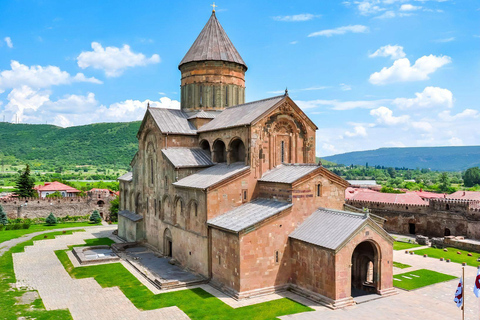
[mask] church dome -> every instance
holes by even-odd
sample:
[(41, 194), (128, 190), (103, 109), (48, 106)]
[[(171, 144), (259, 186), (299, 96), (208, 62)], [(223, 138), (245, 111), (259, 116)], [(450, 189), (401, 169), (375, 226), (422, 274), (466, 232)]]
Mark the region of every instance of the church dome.
[(232, 43), (216, 17), (214, 10), (210, 18), (193, 44), (180, 63), (179, 68), (183, 65), (190, 62), (207, 61), (222, 61), (236, 63), (244, 66), (246, 71), (247, 66)]

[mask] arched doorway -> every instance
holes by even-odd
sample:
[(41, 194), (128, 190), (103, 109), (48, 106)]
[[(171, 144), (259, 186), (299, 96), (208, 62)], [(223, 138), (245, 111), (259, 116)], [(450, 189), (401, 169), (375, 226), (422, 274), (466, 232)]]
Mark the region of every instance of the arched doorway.
[(103, 200), (99, 200), (98, 202), (97, 200), (97, 205), (100, 207), (104, 207), (105, 203)]
[(357, 245), (352, 255), (351, 284), (351, 293), (352, 297), (374, 293), (378, 293), (378, 283), (380, 278), (379, 261), (379, 254), (376, 245), (370, 241), (365, 241)]
[(230, 143), (229, 152), (229, 163), (241, 162), (245, 162), (245, 146), (242, 140), (238, 138), (237, 138)]
[(172, 236), (170, 231), (167, 227), (164, 232), (164, 255), (168, 257), (173, 257), (172, 252), (173, 245)]
[(450, 236), (451, 234), (451, 232), (449, 228), (445, 228), (444, 231), (444, 236)]
[(226, 162), (226, 148), (225, 143), (221, 140), (216, 140), (213, 145), (213, 157), (212, 161), (218, 163)]

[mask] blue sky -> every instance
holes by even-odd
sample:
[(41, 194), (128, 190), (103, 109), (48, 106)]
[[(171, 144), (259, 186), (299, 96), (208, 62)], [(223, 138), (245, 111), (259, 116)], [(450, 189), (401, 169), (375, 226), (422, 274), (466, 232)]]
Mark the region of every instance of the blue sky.
[[(428, 0), (296, 1), (261, 2), (245, 0), (241, 1), (217, 1), (217, 17), (249, 68), (246, 77), (246, 99), (250, 101), (276, 95), (288, 87), (290, 95), (317, 125), (317, 155), (324, 156), (338, 153), (384, 147), (466, 145), (480, 145), (480, 1)], [(147, 102), (159, 107), (178, 108), (180, 76), (177, 66), (211, 15), (210, 1), (91, 1), (5, 0), (0, 2), (0, 120), (68, 126), (99, 122), (134, 121), (142, 118)]]

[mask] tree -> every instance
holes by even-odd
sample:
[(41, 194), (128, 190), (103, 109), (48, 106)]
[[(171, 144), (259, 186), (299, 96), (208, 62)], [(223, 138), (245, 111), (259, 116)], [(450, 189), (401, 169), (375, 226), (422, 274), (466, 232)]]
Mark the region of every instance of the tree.
[(451, 185), (450, 180), (446, 172), (444, 172), (440, 175), (439, 180), (440, 183), (439, 187), (440, 191), (445, 192), (446, 192), (450, 189)]
[(8, 219), (6, 214), (4, 210), (2, 205), (0, 205), (0, 225), (4, 225), (8, 224)]
[(396, 176), (396, 170), (394, 168), (390, 167), (387, 170), (387, 171), (391, 178), (395, 178)]
[(480, 186), (480, 168), (478, 167), (474, 167), (467, 169), (463, 175), (464, 185), (467, 187), (472, 187), (479, 183)]
[(96, 224), (99, 223), (101, 221), (101, 217), (98, 211), (96, 210), (94, 210), (90, 217), (89, 221)]
[(110, 216), (110, 221), (114, 222), (118, 221), (119, 202), (119, 197), (117, 197), (111, 201), (110, 202), (110, 210), (109, 208)]
[(47, 225), (56, 225), (57, 223), (57, 218), (53, 215), (52, 211), (48, 216), (45, 221)]
[(16, 182), (16, 189), (17, 187), (16, 194), (20, 197), (35, 197), (37, 194), (35, 190), (34, 191), (35, 181), (30, 175), (30, 166), (27, 164), (24, 171), (21, 173)]

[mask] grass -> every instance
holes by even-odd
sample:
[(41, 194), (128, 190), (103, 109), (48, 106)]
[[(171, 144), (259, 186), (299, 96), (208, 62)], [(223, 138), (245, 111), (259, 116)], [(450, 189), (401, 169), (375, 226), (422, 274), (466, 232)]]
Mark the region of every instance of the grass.
[(103, 287), (113, 287), (118, 286), (122, 292), (127, 296), (138, 309), (145, 310), (150, 310), (173, 306), (177, 306), (182, 310), (192, 319), (203, 319), (207, 320), (220, 319), (227, 319), (231, 320), (240, 319), (249, 319), (258, 320), (275, 319), (280, 316), (314, 310), (287, 298), (286, 298), (234, 309), (212, 295), (200, 288), (182, 290), (178, 291), (159, 294), (155, 295), (134, 276), (120, 263), (115, 263), (74, 268), (74, 267), (67, 255), (66, 250), (58, 250), (55, 253), (69, 274), (73, 277), (79, 279), (92, 277)]
[(411, 267), (410, 265), (401, 263), (399, 262), (393, 261), (393, 266), (398, 268), (403, 269)]
[(13, 239), (18, 238), (24, 235), (36, 232), (56, 229), (63, 228), (84, 227), (88, 226), (101, 225), (99, 224), (92, 224), (88, 222), (73, 222), (69, 223), (59, 223), (55, 225), (37, 224), (31, 225), (29, 229), (7, 230), (0, 231), (0, 244), (5, 241)]
[(419, 247), (422, 245), (409, 243), (403, 242), (395, 241), (393, 247), (393, 249), (399, 251), (399, 250), (403, 250)]
[[(443, 251), (443, 249), (429, 248), (425, 248), (427, 249), (422, 249), (414, 251), (414, 253), (420, 255), (427, 254), (429, 257), (438, 259), (442, 257), (445, 259), (449, 259), (453, 262), (459, 263), (466, 262), (467, 265), (476, 267), (480, 265), (480, 262), (477, 261), (478, 258), (480, 258), (480, 254), (472, 252), (472, 256), (468, 256), (469, 251), (466, 251), (454, 248), (446, 248), (447, 252)], [(458, 251), (462, 254), (457, 254)]]
[[(425, 269), (421, 269), (401, 274), (394, 275), (393, 283), (395, 287), (407, 290), (411, 290), (424, 287), (430, 285), (451, 280), (458, 278), (457, 277), (433, 271)], [(401, 277), (405, 276), (409, 278)], [(395, 279), (400, 279), (400, 281)]]
[(64, 233), (61, 231), (39, 235), (25, 242), (19, 244), (13, 247), (8, 251), (3, 254), (0, 258), (0, 319), (16, 319), (22, 316), (28, 319), (47, 320), (57, 320), (72, 319), (70, 312), (67, 310), (56, 310), (46, 311), (41, 299), (37, 299), (30, 304), (21, 305), (17, 304), (17, 298), (21, 296), (28, 291), (16, 289), (12, 287), (16, 282), (13, 266), (13, 261), (12, 254), (15, 253), (23, 252), (25, 247), (33, 245), (33, 241), (52, 239), (58, 235), (70, 234), (79, 230), (69, 230)]

